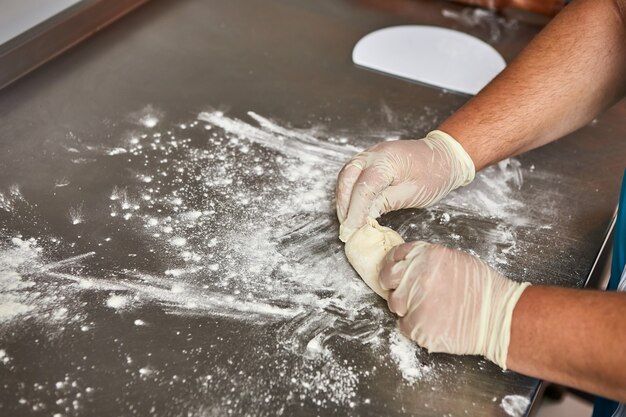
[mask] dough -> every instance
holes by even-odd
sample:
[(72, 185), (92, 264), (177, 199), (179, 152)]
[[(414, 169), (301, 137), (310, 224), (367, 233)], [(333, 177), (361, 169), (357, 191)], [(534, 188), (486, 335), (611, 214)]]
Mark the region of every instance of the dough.
[(391, 248), (405, 242), (398, 233), (387, 227), (380, 226), (375, 219), (368, 218), (367, 223), (351, 235), (347, 241), (345, 247), (345, 252), (349, 262), (367, 285), (382, 298), (387, 299), (388, 295), (388, 291), (382, 289), (379, 284), (379, 274), (382, 266), (381, 264), (384, 257)]

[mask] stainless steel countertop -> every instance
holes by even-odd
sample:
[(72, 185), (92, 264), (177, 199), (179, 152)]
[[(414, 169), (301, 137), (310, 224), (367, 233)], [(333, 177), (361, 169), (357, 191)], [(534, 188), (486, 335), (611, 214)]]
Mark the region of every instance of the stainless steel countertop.
[[(0, 288), (0, 306), (10, 300), (31, 309), (9, 319), (0, 308), (0, 415), (146, 415), (165, 416), (280, 415), (301, 416), (334, 415), (506, 416), (507, 402), (531, 400), (539, 387), (536, 380), (498, 369), (480, 358), (415, 352), (411, 366), (419, 373), (409, 382), (393, 359), (394, 334), (394, 320), (380, 300), (368, 294), (344, 260), (330, 199), (336, 172), (353, 151), (390, 136), (421, 137), (468, 98), (359, 69), (350, 62), (351, 48), (360, 37), (380, 27), (411, 23), (452, 27), (486, 39), (509, 60), (536, 34), (536, 27), (499, 25), (491, 18), (478, 25), (442, 16), (442, 10), (463, 10), (447, 3), (410, 1), (392, 3), (401, 13), (376, 7), (376, 2), (340, 1), (154, 1), (0, 92), (0, 229), (3, 239), (0, 255), (0, 284), (23, 282), (23, 288)], [(581, 287), (603, 240), (615, 206), (626, 153), (626, 106), (622, 102), (591, 125), (564, 139), (483, 173), (476, 182), (430, 210), (396, 212), (382, 219), (409, 239), (422, 238), (471, 250), (514, 279)], [(280, 256), (283, 263), (268, 271), (255, 271), (241, 247), (258, 245), (258, 234), (266, 233), (267, 254)], [(272, 195), (288, 200), (304, 190), (315, 207), (300, 214), (273, 212)], [(162, 233), (152, 233), (150, 221), (165, 222), (168, 215), (196, 252), (181, 250), (186, 241), (163, 241)], [(237, 236), (239, 224), (246, 225), (239, 240), (229, 244), (211, 243), (212, 235)], [(305, 167), (292, 189), (280, 172)], [(322, 265), (330, 272), (309, 292), (303, 282), (314, 281)], [(249, 229), (258, 215), (275, 229)], [(241, 174), (262, 163), (258, 178), (249, 180)], [(276, 285), (271, 292), (258, 290), (259, 278)], [(189, 287), (196, 290), (193, 302), (179, 301)], [(179, 194), (187, 207), (182, 215), (172, 198)], [(234, 295), (229, 285), (240, 280), (236, 287), (251, 292)], [(147, 117), (156, 116), (153, 128)]]

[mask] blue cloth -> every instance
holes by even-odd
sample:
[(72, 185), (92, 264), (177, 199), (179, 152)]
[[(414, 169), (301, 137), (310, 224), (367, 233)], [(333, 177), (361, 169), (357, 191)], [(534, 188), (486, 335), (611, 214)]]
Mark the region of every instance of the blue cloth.
[[(618, 286), (626, 265), (626, 173), (625, 171), (620, 197), (616, 222), (614, 232), (613, 250), (610, 281), (607, 290), (616, 290)], [(594, 411), (592, 417), (612, 417), (618, 406), (617, 402), (597, 397), (594, 403)]]

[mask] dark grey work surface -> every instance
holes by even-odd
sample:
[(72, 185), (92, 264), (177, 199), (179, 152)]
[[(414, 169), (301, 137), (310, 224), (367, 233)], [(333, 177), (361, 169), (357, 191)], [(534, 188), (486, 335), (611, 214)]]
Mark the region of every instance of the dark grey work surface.
[[(245, 112), (253, 111), (287, 127), (306, 128), (320, 126), (326, 137), (349, 136), (350, 143), (364, 148), (385, 136), (420, 137), (467, 99), (356, 68), (350, 62), (351, 48), (360, 37), (377, 28), (405, 23), (432, 24), (456, 28), (489, 40), (489, 30), (442, 17), (441, 9), (459, 10), (456, 6), (433, 2), (406, 2), (406, 17), (353, 2), (331, 1), (154, 1), (0, 93), (0, 192), (13, 203), (0, 205), (0, 226), (5, 252), (14, 246), (14, 236), (39, 239), (48, 263), (91, 252), (82, 263), (58, 268), (66, 277), (26, 265), (18, 272), (37, 285), (24, 292), (42, 291), (48, 299), (58, 288), (59, 299), (44, 305), (55, 309), (0, 322), (0, 348), (8, 359), (0, 363), (0, 415), (160, 415), (168, 416), (207, 415), (353, 415), (496, 416), (507, 415), (500, 402), (509, 394), (532, 399), (539, 382), (498, 368), (481, 360), (420, 353), (418, 359), (434, 368), (433, 377), (407, 384), (385, 354), (372, 349), (358, 327), (381, 324), (388, 333), (394, 322), (374, 296), (364, 301), (365, 309), (358, 320), (338, 309), (306, 311), (306, 315), (332, 316), (335, 334), (326, 347), (341, 364), (330, 377), (323, 361), (312, 360), (278, 342), (298, 320), (259, 321), (222, 316), (213, 310), (194, 314), (172, 314), (168, 303), (147, 301), (135, 308), (117, 310), (105, 307), (108, 296), (131, 293), (125, 268), (147, 274), (162, 274), (174, 252), (150, 252), (152, 242), (136, 228), (109, 216), (108, 197), (115, 186), (136, 187), (137, 176), (146, 166), (141, 158), (112, 157), (97, 150), (118, 147), (131, 131), (147, 131), (134, 123), (140, 115), (159, 113), (159, 132), (178, 129), (179, 124), (195, 120), (200, 111), (219, 109), (227, 116), (250, 120)], [(598, 122), (561, 141), (518, 158), (521, 165), (511, 171), (525, 180), (504, 181), (516, 206), (503, 211), (516, 215), (506, 219), (480, 212), (479, 200), (492, 191), (489, 182), (500, 175), (498, 169), (432, 210), (397, 213), (384, 219), (408, 239), (425, 238), (476, 252), (491, 261), (505, 258), (497, 267), (514, 279), (581, 287), (599, 249), (616, 203), (626, 147), (626, 106), (622, 103), (601, 117)], [(323, 247), (310, 247), (297, 234), (297, 219), (275, 243), (287, 253), (314, 251), (314, 261), (341, 256), (341, 244), (331, 236)], [(509, 61), (537, 30), (519, 24), (492, 43)], [(118, 279), (128, 285), (120, 290), (67, 289), (81, 273), (110, 284)], [(302, 388), (300, 378), (317, 373), (328, 378), (331, 390), (354, 390), (353, 397)], [(188, 133), (195, 148), (218, 152), (198, 128)], [(312, 233), (337, 233), (331, 210), (319, 217), (326, 230), (312, 228)], [(81, 207), (87, 221), (77, 227), (68, 220), (68, 209)], [(492, 248), (496, 232), (512, 233), (517, 247), (511, 249), (505, 239)], [(63, 307), (77, 319), (60, 318), (57, 324), (44, 316)], [(232, 226), (236, 211), (227, 209), (216, 225)], [(331, 185), (337, 168), (332, 163), (319, 169)], [(187, 188), (195, 209), (204, 210), (206, 201)], [(273, 186), (261, 179), (256, 184), (261, 194)], [(355, 279), (342, 268), (334, 280)], [(15, 184), (23, 197), (10, 199)], [(355, 378), (342, 376), (348, 367), (355, 370)], [(50, 249), (51, 236), (64, 243)], [(315, 221), (308, 212), (304, 225)], [(138, 318), (151, 325), (133, 325)], [(306, 256), (294, 257), (307, 266)], [(199, 273), (194, 280), (212, 279)], [(112, 235), (112, 247), (103, 242)]]

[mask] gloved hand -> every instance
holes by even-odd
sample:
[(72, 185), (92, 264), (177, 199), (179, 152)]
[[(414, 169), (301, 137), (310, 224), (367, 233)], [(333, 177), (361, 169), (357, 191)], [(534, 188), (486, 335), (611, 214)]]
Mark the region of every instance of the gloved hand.
[(388, 299), (389, 309), (400, 317), (399, 326), (401, 331), (431, 352), (444, 352), (456, 354), (473, 354), (482, 355), (505, 369), (510, 338), (512, 313), (519, 298), (529, 283), (517, 283), (503, 276), (476, 257), (458, 250), (418, 241), (395, 246), (384, 258), (380, 275), (381, 288), (392, 290)]
[(365, 224), (367, 217), (378, 218), (382, 213), (403, 208), (422, 208), (437, 202), (451, 191), (472, 181), (475, 174), (475, 168), (472, 160), (460, 144), (444, 132), (432, 131), (423, 140), (403, 140), (380, 143), (357, 155), (345, 165), (339, 175), (336, 192), (338, 218), (341, 224), (340, 239), (346, 242), (355, 231)]

